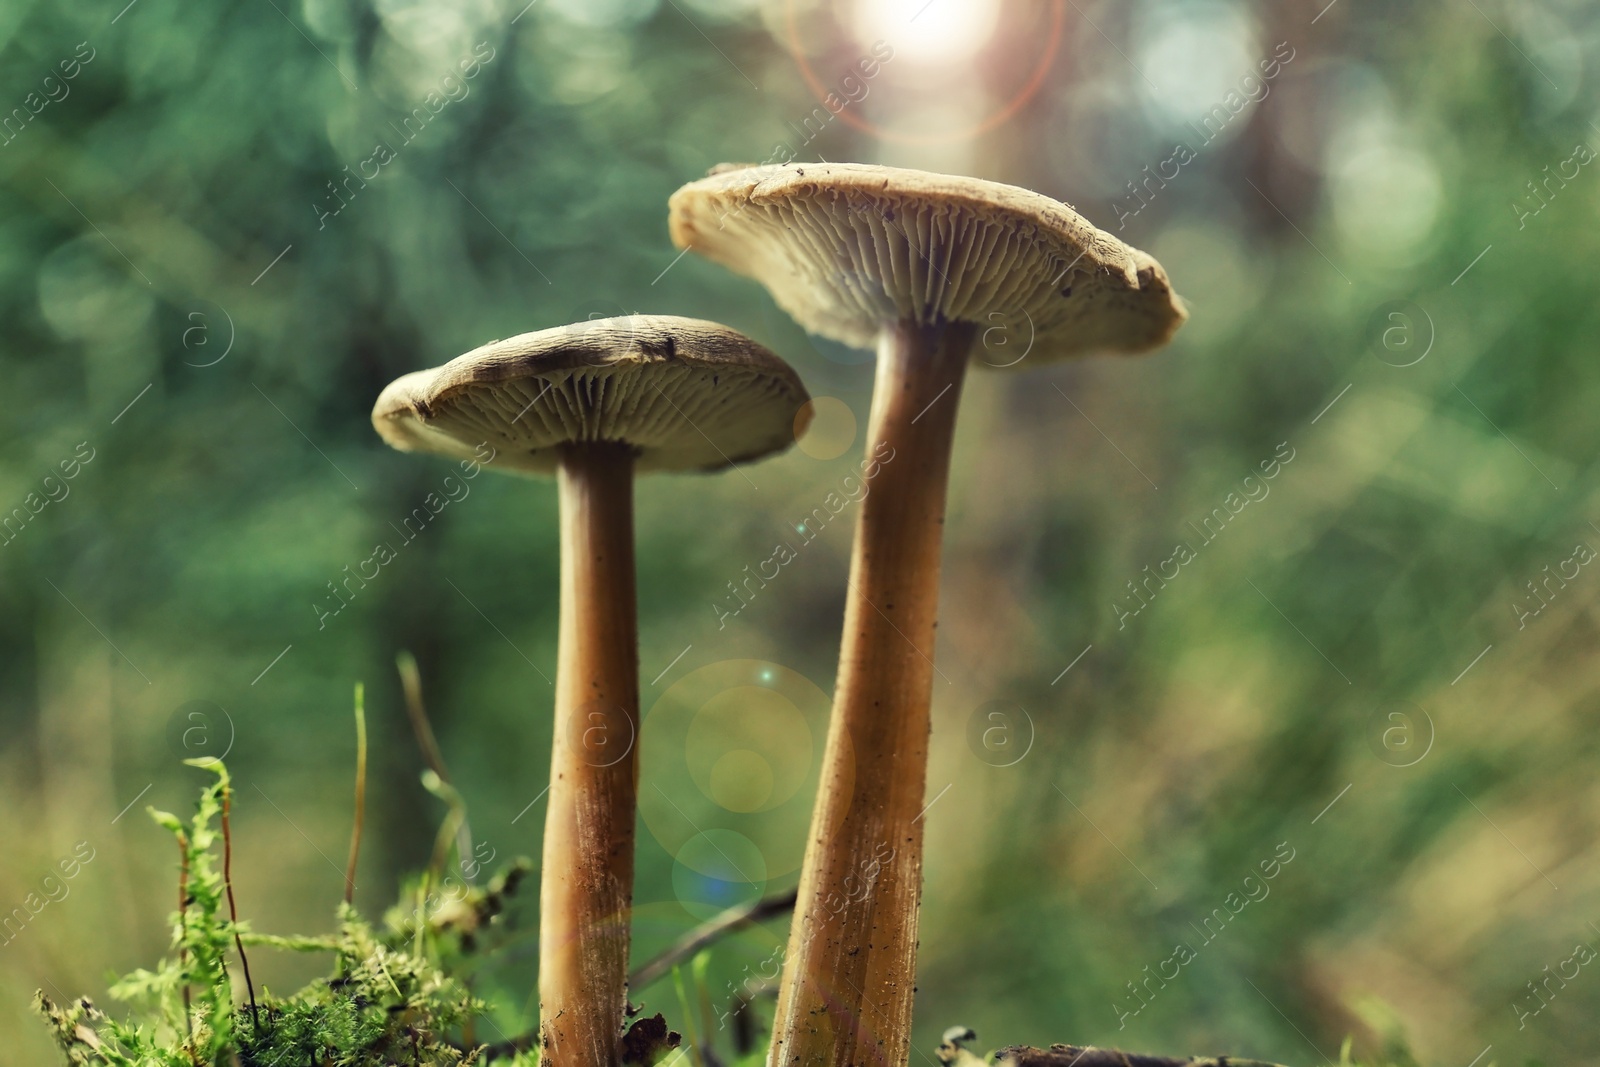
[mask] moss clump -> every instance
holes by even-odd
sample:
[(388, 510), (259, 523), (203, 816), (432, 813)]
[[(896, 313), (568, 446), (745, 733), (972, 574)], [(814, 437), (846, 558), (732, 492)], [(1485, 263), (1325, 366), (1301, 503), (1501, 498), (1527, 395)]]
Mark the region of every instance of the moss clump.
[[(232, 784), (219, 760), (192, 761), (215, 772), (217, 779), (203, 790), (193, 818), (187, 825), (170, 813), (151, 810), (152, 817), (175, 836), (180, 849), (179, 908), (172, 916), (172, 952), (153, 970), (137, 970), (111, 987), (113, 998), (134, 1002), (142, 1011), (138, 1022), (118, 1022), (85, 998), (63, 1006), (38, 993), (34, 1005), (56, 1037), (69, 1064), (117, 1067), (378, 1067), (395, 1063), (420, 1067), (468, 1067), (487, 1061), (490, 1049), (471, 1040), (471, 1020), (488, 1008), (445, 970), (445, 961), (462, 959), (495, 925), (530, 865), (517, 860), (483, 887), (471, 887), (444, 905), (427, 896), (427, 875), (406, 888), (402, 905), (390, 910), (381, 929), (371, 925), (349, 904), (340, 905), (336, 935), (317, 937), (279, 937), (255, 934), (233, 913), (228, 820)], [(249, 978), (247, 946), (331, 953), (332, 973), (288, 997), (258, 996)], [(536, 1052), (510, 1049), (495, 1061), (513, 1067), (530, 1067), (537, 1062)], [(245, 996), (238, 996), (229, 957), (235, 953)]]

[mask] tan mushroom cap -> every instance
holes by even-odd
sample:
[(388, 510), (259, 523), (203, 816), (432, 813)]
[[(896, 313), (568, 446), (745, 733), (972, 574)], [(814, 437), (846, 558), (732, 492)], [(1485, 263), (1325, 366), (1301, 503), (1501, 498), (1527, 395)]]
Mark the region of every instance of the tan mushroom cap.
[(455, 458), (484, 458), (483, 444), (495, 449), (494, 468), (549, 474), (556, 469), (560, 445), (578, 442), (623, 442), (635, 448), (638, 470), (714, 470), (776, 452), (790, 446), (809, 420), (808, 394), (795, 371), (774, 353), (733, 329), (712, 322), (669, 316), (627, 316), (544, 330), (489, 343), (436, 368), (404, 375), (384, 389), (373, 408), (372, 423), (387, 443), (403, 451), (432, 452)]
[(1136, 353), (1162, 346), (1188, 315), (1156, 260), (1091, 225), (1068, 206), (1026, 189), (977, 179), (872, 165), (803, 163), (744, 167), (722, 165), (708, 177), (680, 188), (669, 201), (672, 240), (763, 284), (785, 310), (809, 331), (856, 347), (872, 347), (884, 324), (898, 319), (925, 323), (966, 322), (1006, 329), (1012, 345), (1031, 337), (1034, 362), (1107, 352)]

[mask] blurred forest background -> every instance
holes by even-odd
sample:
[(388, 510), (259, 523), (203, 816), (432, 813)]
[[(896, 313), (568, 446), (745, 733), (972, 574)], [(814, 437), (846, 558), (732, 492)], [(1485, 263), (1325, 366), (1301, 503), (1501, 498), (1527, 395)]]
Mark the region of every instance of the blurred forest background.
[[(226, 752), (238, 785), (235, 869), (241, 913), (267, 933), (331, 927), (350, 822), (353, 682), (365, 680), (374, 764), (357, 904), (377, 912), (429, 854), (443, 806), (422, 789), (393, 657), (415, 652), (438, 736), (484, 856), (539, 855), (556, 627), (555, 495), (551, 484), (486, 475), (337, 612), (330, 593), (454, 467), (386, 450), (367, 424), (371, 401), (390, 378), (514, 333), (630, 311), (711, 317), (749, 333), (795, 363), (818, 400), (816, 425), (791, 453), (738, 474), (641, 479), (638, 496), (644, 726), (635, 951), (641, 961), (709, 913), (794, 884), (832, 686), (853, 505), (734, 618), (715, 606), (857, 467), (870, 392), (872, 356), (806, 337), (755, 285), (670, 246), (666, 196), (722, 160), (861, 160), (972, 174), (1041, 190), (1159, 258), (1193, 312), (1173, 346), (1153, 357), (977, 372), (967, 386), (948, 522), (916, 1045), (929, 1052), (950, 1024), (974, 1026), (984, 1045), (1068, 1041), (1312, 1063), (1405, 1040), (1424, 1064), (1575, 1062), (1600, 1055), (1600, 972), (1578, 946), (1600, 943), (1600, 627), (1597, 306), (1600, 9), (1578, 0), (1477, 0), (1412, 6), (1363, 0), (533, 0), (278, 0), (180, 5), (168, 0), (0, 4), (0, 518), (0, 913), (50, 898), (0, 945), (0, 1022), (10, 1063), (54, 1062), (26, 1007), (33, 990), (103, 997), (107, 973), (150, 963), (165, 948), (176, 857), (144, 805), (186, 811), (206, 775), (178, 759)], [(475, 979), (502, 1003), (486, 1038), (533, 1025), (532, 907), (521, 937)], [(729, 939), (712, 963), (715, 998), (774, 958), (786, 925), (776, 921)], [(258, 953), (256, 983), (288, 993), (324, 962)], [(1005, 365), (1027, 350), (1026, 323), (995, 323), (982, 360)], [(633, 995), (651, 1011), (676, 1009), (666, 980)], [(92, 859), (52, 879), (80, 841)]]

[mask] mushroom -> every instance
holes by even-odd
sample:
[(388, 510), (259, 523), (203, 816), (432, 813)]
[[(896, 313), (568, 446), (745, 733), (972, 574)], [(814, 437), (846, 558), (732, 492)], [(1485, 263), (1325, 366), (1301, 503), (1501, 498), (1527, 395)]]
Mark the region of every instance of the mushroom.
[(554, 735), (543, 852), (540, 941), (541, 1062), (562, 1067), (617, 1065), (626, 1001), (637, 782), (638, 668), (632, 488), (634, 472), (717, 470), (783, 450), (804, 427), (809, 396), (794, 371), (775, 354), (732, 329), (706, 321), (664, 316), (630, 316), (541, 331), (490, 343), (435, 369), (408, 374), (387, 386), (374, 406), (372, 421), (383, 439), (400, 450), (438, 453), (513, 471), (557, 475), (560, 507), (561, 573)]
[(1105, 352), (1135, 353), (1162, 346), (1187, 315), (1154, 259), (1097, 229), (1068, 207), (1035, 192), (986, 181), (870, 165), (806, 163), (723, 168), (678, 190), (669, 201), (672, 240), (764, 284), (780, 306), (809, 331), (858, 347), (877, 347), (867, 455), (887, 458), (862, 503), (852, 558), (834, 710), (778, 1004), (770, 1064), (901, 1064), (908, 1060), (921, 873), (922, 831), (942, 528), (953, 431), (965, 368), (981, 335), (1002, 325), (1030, 328), (1035, 363)]

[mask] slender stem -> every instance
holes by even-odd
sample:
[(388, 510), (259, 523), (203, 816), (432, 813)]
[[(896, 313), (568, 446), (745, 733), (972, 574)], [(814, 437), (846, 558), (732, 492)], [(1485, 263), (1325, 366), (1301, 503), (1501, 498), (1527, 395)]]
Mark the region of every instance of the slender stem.
[(179, 960), (181, 992), (188, 1052), (194, 1061), (193, 1028), (191, 1015), (192, 999), (186, 973), (188, 960), (187, 935), (187, 921), (188, 887), (190, 875), (189, 837), (180, 831), (177, 836), (181, 856), (178, 890), (179, 948)]
[(237, 949), (246, 983), (251, 1008), (252, 1026), (259, 1030), (258, 1009), (247, 957), (238, 928), (238, 916), (231, 875), (231, 859), (232, 851), (230, 822), (231, 800), (231, 786), (224, 784), (221, 802), (221, 826), (224, 844), (224, 883)]
[(357, 757), (354, 800), (354, 820), (345, 876), (344, 904), (352, 904), (355, 887), (355, 875), (364, 823), (367, 759), (367, 741), (364, 711), (364, 686), (357, 682), (354, 701), (357, 738)]
[[(407, 712), (417, 743), (425, 761), (443, 783), (448, 785), (452, 782), (425, 708), (418, 665), (414, 656), (408, 651), (402, 650), (396, 657), (396, 665), (401, 679)], [(469, 861), (474, 853), (469, 822), (464, 814), (455, 838), (462, 878), (469, 883), (476, 881), (468, 872), (475, 869)]]
[(403, 650), (396, 655), (397, 670), (401, 679), (408, 717), (420, 750), (426, 763), (442, 780), (449, 783), (450, 779), (423, 703), (420, 674), (415, 657), (408, 651)]
[(886, 329), (880, 340), (868, 444), (867, 484), (853, 550), (838, 681), (822, 772), (779, 997), (769, 1065), (833, 1065), (903, 1066), (908, 1060), (921, 873), (922, 831), (941, 547), (950, 456), (960, 392), (975, 328), (970, 326), (924, 327), (901, 322)]
[(558, 473), (561, 520), (561, 595), (554, 734), (542, 870), (540, 950), (541, 1063), (557, 1067), (611, 1067), (619, 1062), (626, 995), (637, 785), (638, 667), (632, 503), (633, 455), (626, 445), (604, 443), (567, 446)]

